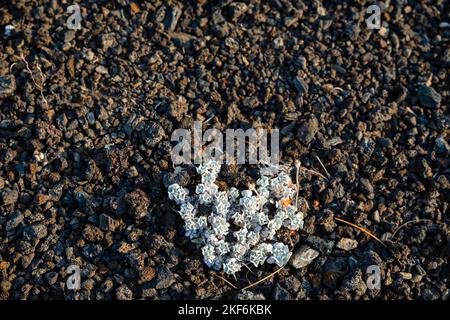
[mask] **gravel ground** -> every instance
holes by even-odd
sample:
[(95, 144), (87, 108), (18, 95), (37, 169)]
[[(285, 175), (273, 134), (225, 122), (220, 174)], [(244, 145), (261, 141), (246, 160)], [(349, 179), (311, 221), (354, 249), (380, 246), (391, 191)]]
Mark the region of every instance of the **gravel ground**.
[[(81, 1), (81, 30), (70, 30), (67, 26), (69, 0), (9, 1), (1, 3), (0, 9), (0, 299), (425, 299), (448, 299), (450, 241), (449, 224), (449, 194), (450, 3), (446, 1), (384, 1), (381, 30), (369, 30), (365, 23), (367, 3), (363, 1), (289, 1), (285, 0), (213, 1), (204, 0), (131, 2), (127, 0)], [(190, 128), (194, 120), (207, 120), (210, 128), (280, 128), (283, 164), (299, 159), (304, 167), (326, 174), (318, 157), (330, 175), (328, 179), (307, 173), (302, 176), (302, 196), (310, 201), (303, 231), (293, 236), (294, 255), (289, 264), (274, 276), (248, 290), (236, 290), (203, 264), (200, 250), (185, 237), (181, 222), (167, 196), (168, 183), (192, 184), (192, 169), (175, 175), (170, 160), (170, 135), (175, 128)], [(240, 289), (268, 275), (277, 269), (269, 264), (258, 270), (243, 271), (227, 280)], [(241, 186), (254, 177), (251, 168), (228, 167), (224, 173), (227, 185)], [(81, 268), (81, 290), (73, 291), (66, 289), (67, 267), (75, 264)], [(380, 266), (381, 288), (368, 289), (368, 266)], [(350, 222), (379, 236), (382, 243), (336, 218)]]

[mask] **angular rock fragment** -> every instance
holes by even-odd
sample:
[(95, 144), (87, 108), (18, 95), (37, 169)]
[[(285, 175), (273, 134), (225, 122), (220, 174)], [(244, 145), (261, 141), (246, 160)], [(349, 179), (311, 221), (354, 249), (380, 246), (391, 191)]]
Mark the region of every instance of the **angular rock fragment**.
[(309, 265), (312, 261), (318, 257), (319, 253), (319, 252), (306, 245), (304, 245), (294, 252), (294, 253), (290, 261), (290, 264), (294, 267), (298, 269), (303, 268)]
[(308, 85), (303, 78), (302, 78), (298, 76), (294, 79), (293, 83), (296, 90), (301, 94), (307, 94), (309, 90), (309, 86)]
[(347, 238), (341, 238), (336, 245), (337, 248), (347, 251), (349, 251), (356, 248), (358, 246), (358, 242), (356, 240)]
[(319, 123), (316, 117), (314, 116), (313, 116), (308, 119), (302, 122), (298, 130), (297, 135), (300, 141), (301, 142), (305, 145), (309, 145), (312, 141), (319, 130)]
[(178, 6), (173, 6), (175, 7), (172, 7), (168, 15), (165, 23), (165, 27), (166, 31), (171, 32), (175, 30), (177, 23), (180, 17), (181, 17), (182, 11)]
[(16, 86), (15, 77), (12, 75), (7, 75), (5, 76), (0, 76), (0, 99), (3, 99), (9, 97), (13, 95), (15, 90), (16, 90)]
[(423, 106), (426, 107), (433, 109), (439, 108), (441, 103), (442, 97), (441, 95), (432, 88), (430, 87), (422, 86), (418, 89), (419, 99), (420, 101)]

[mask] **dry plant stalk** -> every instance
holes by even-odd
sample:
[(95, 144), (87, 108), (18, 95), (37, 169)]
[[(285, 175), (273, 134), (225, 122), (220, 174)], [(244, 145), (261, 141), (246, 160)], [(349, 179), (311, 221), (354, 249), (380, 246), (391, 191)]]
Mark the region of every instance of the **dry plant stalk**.
[(328, 179), (331, 177), (331, 176), (324, 165), (321, 160), (317, 155), (316, 158), (319, 162), (322, 168), (326, 174)]
[(281, 267), (274, 272), (263, 278), (259, 280), (254, 283), (247, 286), (241, 289), (242, 290), (247, 290), (254, 287), (260, 283), (270, 278), (275, 275), (279, 272), (284, 268), (284, 267), (285, 266)]
[(234, 289), (236, 289), (234, 290), (239, 289), (234, 285), (233, 285), (230, 281), (223, 277), (217, 274), (213, 274), (217, 277), (226, 283)]
[[(43, 87), (45, 83), (46, 80), (40, 67), (38, 65), (37, 67), (41, 79), (41, 83), (39, 84), (34, 77), (33, 71), (30, 68), (29, 64), (23, 55), (21, 54), (19, 57), (15, 56), (18, 58), (25, 64), (25, 67), (27, 71), (30, 75), (32, 81), (35, 86), (40, 92), (41, 99), (42, 99), (46, 106), (48, 106), (48, 102), (43, 93)], [(13, 68), (16, 63), (15, 63), (11, 65), (10, 70)]]
[(432, 220), (428, 219), (419, 219), (417, 220), (412, 220), (404, 223), (397, 228), (394, 232), (391, 237), (391, 239), (393, 239), (399, 230), (408, 225), (414, 223), (428, 222), (432, 222)]
[(379, 239), (379, 238), (369, 231), (359, 226), (345, 220), (338, 218), (335, 217), (336, 220), (342, 222), (351, 226), (361, 231), (374, 239), (378, 242), (380, 243), (384, 246), (386, 246), (383, 241)]

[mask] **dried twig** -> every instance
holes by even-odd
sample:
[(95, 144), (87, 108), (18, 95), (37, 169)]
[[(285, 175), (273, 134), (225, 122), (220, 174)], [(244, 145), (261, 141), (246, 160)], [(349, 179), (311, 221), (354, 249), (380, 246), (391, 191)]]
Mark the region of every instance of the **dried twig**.
[(309, 211), (310, 207), (306, 199), (304, 199), (304, 203), (307, 211), (308, 209)]
[(213, 115), (209, 117), (209, 118), (204, 121), (205, 124), (209, 123), (212, 119), (214, 119), (216, 115), (214, 113)]
[[(33, 74), (33, 71), (31, 70), (27, 61), (22, 54), (19, 57), (24, 63), (27, 71), (30, 75), (31, 79), (35, 86), (40, 92), (40, 94), (41, 98), (47, 107), (48, 103), (43, 93), (43, 86), (45, 82), (45, 78), (41, 69), (39, 66), (37, 68), (39, 72), (41, 80), (41, 82), (39, 85), (36, 81)], [(10, 69), (12, 69), (12, 67), (17, 63), (15, 63), (11, 65)]]
[(234, 285), (230, 282), (230, 281), (223, 277), (217, 274), (214, 274), (214, 275), (222, 280), (230, 286), (235, 289), (239, 289)]
[[(299, 173), (301, 169), (309, 170), (301, 167), (301, 163), (299, 160), (295, 160), (296, 174), (296, 206), (298, 209), (298, 198), (300, 186), (299, 181)], [(303, 199), (306, 209), (305, 211), (310, 210), (309, 205), (306, 199)], [(306, 212), (305, 213), (306, 215)]]
[(17, 63), (16, 61), (15, 63), (11, 64), (10, 68), (9, 69), (10, 73), (11, 73), (13, 68)]
[(291, 247), (293, 248), (295, 245), (293, 242), (291, 234), (290, 235), (290, 232), (288, 237)]
[(412, 220), (404, 223), (397, 228), (394, 232), (391, 237), (391, 239), (393, 239), (399, 230), (408, 225), (413, 223), (428, 222), (432, 222), (432, 220), (428, 219), (419, 219), (417, 220)]
[(265, 277), (259, 280), (254, 283), (243, 288), (240, 290), (247, 290), (254, 287), (260, 283), (265, 281), (266, 280), (270, 278), (279, 272), (285, 267), (283, 266), (284, 267), (280, 267), (279, 269)]
[(248, 262), (247, 264), (243, 264), (243, 265), (249, 272), (253, 274), (253, 272), (249, 266), (248, 267)]
[(298, 210), (298, 198), (300, 186), (299, 183), (299, 173), (301, 164), (299, 160), (296, 159), (295, 161), (296, 173), (296, 200), (295, 205), (296, 203), (296, 207)]
[(258, 198), (259, 200), (261, 197), (259, 192), (258, 192), (254, 183), (250, 183), (248, 184), (248, 188), (250, 191), (254, 191)]
[(316, 158), (319, 162), (322, 168), (326, 174), (328, 179), (331, 177), (331, 176), (322, 162), (318, 156), (316, 156)]
[(352, 223), (342, 219), (335, 217), (336, 220), (342, 222), (351, 226), (363, 232), (374, 239), (380, 243), (384, 246), (386, 246), (383, 241), (379, 239), (379, 238), (369, 231)]
[(327, 177), (326, 177), (322, 174), (321, 173), (311, 169), (308, 169), (304, 167), (302, 167), (301, 170), (308, 172), (312, 174), (320, 177), (326, 180), (328, 180)]

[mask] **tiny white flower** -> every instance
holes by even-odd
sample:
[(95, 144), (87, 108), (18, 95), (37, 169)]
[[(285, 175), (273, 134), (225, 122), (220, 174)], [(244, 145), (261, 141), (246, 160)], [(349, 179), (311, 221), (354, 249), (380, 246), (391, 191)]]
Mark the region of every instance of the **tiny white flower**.
[(213, 199), (212, 198), (208, 193), (202, 193), (204, 194), (200, 194), (199, 197), (200, 203), (204, 204), (208, 204), (212, 202)]
[(218, 186), (216, 184), (212, 183), (213, 184), (209, 184), (208, 187), (208, 192), (212, 195), (216, 195), (218, 192)]
[(194, 207), (191, 203), (187, 202), (188, 203), (182, 203), (180, 207), (179, 213), (180, 215), (184, 220), (189, 219), (193, 219), (195, 215), (195, 211)]
[(233, 187), (231, 187), (228, 191), (229, 194), (232, 199), (235, 199), (239, 197), (239, 190)]
[(218, 177), (210, 172), (205, 172), (207, 173), (203, 173), (201, 177), (202, 183), (206, 184), (210, 184), (214, 182), (216, 179)]
[(277, 216), (275, 216), (274, 219), (270, 220), (267, 225), (269, 229), (271, 229), (275, 231), (277, 231), (281, 228), (283, 221), (282, 219), (277, 218)]
[(198, 184), (196, 187), (196, 193), (199, 194), (203, 194), (206, 190), (206, 188), (204, 184)]
[(245, 218), (244, 214), (240, 213), (241, 212), (236, 212), (232, 217), (233, 220), (236, 225), (244, 227), (245, 225)]
[(238, 263), (237, 259), (233, 258), (230, 258), (226, 260), (226, 261), (223, 265), (223, 269), (225, 273), (232, 275), (233, 275), (241, 269), (241, 265), (242, 264)]
[(206, 228), (207, 226), (207, 218), (203, 216), (197, 219), (197, 224), (199, 228)]
[(177, 184), (173, 184), (168, 187), (168, 191), (169, 199), (176, 201), (179, 204), (183, 203), (185, 201), (188, 194), (188, 190), (182, 187)]
[(259, 233), (258, 233), (254, 231), (249, 231), (247, 235), (247, 243), (251, 246), (252, 246), (256, 245), (259, 241), (260, 237), (259, 238)]
[(267, 258), (267, 254), (263, 251), (262, 250), (254, 249), (250, 254), (249, 259), (252, 264), (256, 267), (264, 263)]
[(197, 235), (197, 223), (192, 219), (187, 219), (189, 220), (185, 220), (184, 224), (186, 233), (186, 236), (192, 239), (193, 237), (194, 239)]
[(223, 240), (220, 240), (216, 245), (216, 251), (218, 255), (224, 255), (228, 253), (230, 251), (230, 247), (228, 243)]
[(251, 197), (253, 193), (252, 192), (251, 190), (245, 190), (241, 191), (241, 193), (242, 197), (246, 198)]
[(221, 203), (216, 203), (216, 207), (215, 208), (217, 213), (222, 216), (226, 215), (226, 214), (228, 211), (228, 205), (229, 204), (220, 202)]
[(267, 188), (270, 184), (270, 180), (267, 176), (263, 176), (257, 180), (256, 184), (261, 187), (263, 188)]
[(244, 257), (249, 249), (247, 245), (246, 244), (238, 243), (233, 246), (232, 245), (231, 252), (232, 252), (231, 256), (239, 260), (243, 260), (244, 258)]
[(214, 233), (218, 238), (222, 238), (223, 237), (228, 233), (229, 225), (229, 224), (225, 218), (221, 216), (213, 215), (209, 215), (208, 219), (212, 227), (212, 229)]
[(246, 207), (251, 206), (249, 205), (253, 202), (252, 201), (250, 197), (242, 197), (239, 202), (242, 206)]
[(256, 223), (256, 224), (261, 226), (265, 225), (269, 223), (269, 218), (266, 213), (262, 212), (258, 212), (254, 215), (254, 219)]
[(204, 234), (204, 239), (206, 240), (205, 242), (210, 244), (215, 245), (220, 241), (214, 232), (215, 231), (210, 230), (206, 230)]
[(288, 261), (292, 254), (289, 250), (288, 246), (280, 242), (278, 242), (273, 245), (272, 254), (267, 261), (269, 263), (274, 263), (281, 267), (285, 265)]
[(247, 236), (248, 232), (247, 228), (244, 227), (239, 230), (233, 233), (235, 237), (239, 243), (246, 243), (247, 241)]

